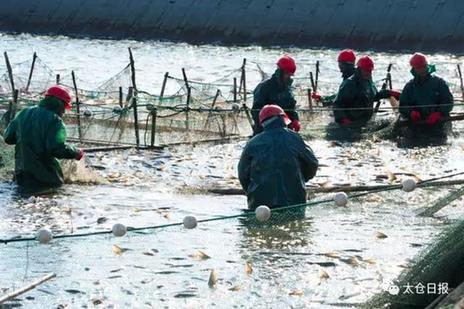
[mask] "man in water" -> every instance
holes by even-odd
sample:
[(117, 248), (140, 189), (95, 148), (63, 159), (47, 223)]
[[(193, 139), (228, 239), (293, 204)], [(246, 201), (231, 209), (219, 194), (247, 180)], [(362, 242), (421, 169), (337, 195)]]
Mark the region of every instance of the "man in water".
[[(342, 74), (342, 79), (343, 81), (347, 79), (352, 76), (355, 72), (355, 66), (356, 56), (354, 52), (350, 49), (345, 49), (340, 52), (337, 59), (339, 69)], [(323, 96), (319, 95), (316, 91), (311, 94), (313, 100), (323, 102), (321, 103), (325, 106), (331, 105), (336, 96), (337, 95)]]
[(372, 80), (372, 72), (374, 68), (374, 62), (369, 56), (363, 56), (358, 60), (356, 69), (354, 74), (345, 80), (343, 82), (335, 99), (333, 108), (335, 120), (339, 125), (344, 126), (358, 128), (366, 125), (373, 115), (373, 108), (374, 102), (391, 96), (399, 98), (399, 92), (385, 89), (378, 91)]
[(27, 108), (21, 111), (8, 126), (5, 132), (4, 139), (7, 144), (15, 145), (15, 180), (21, 193), (30, 194), (38, 194), (50, 191), (61, 186), (64, 182), (63, 175), (58, 159), (74, 159), (79, 160), (83, 157), (84, 152), (66, 144), (66, 131), (62, 118), (65, 111), (71, 109), (71, 95), (68, 89), (59, 85), (49, 87), (45, 94), (45, 98), (41, 100), (37, 106)]
[(296, 132), (300, 131), (301, 127), (298, 114), (295, 109), (296, 101), (294, 98), (291, 87), (293, 81), (291, 76), (293, 76), (296, 70), (296, 63), (290, 56), (286, 55), (278, 60), (276, 70), (272, 77), (260, 83), (254, 90), (254, 98), (252, 110), (252, 115), (254, 123), (253, 131), (254, 135), (264, 131), (259, 121), (259, 115), (262, 108), (270, 102), (279, 106), (283, 109), (290, 119), (291, 121), (288, 127)]
[(300, 135), (285, 127), (291, 122), (281, 107), (274, 105), (265, 105), (259, 115), (259, 123), (264, 127), (264, 132), (252, 138), (245, 147), (241, 156), (238, 167), (239, 177), (240, 182), (248, 197), (248, 206), (251, 211), (261, 205), (265, 205), (271, 208), (306, 203), (305, 183), (314, 177), (318, 168), (318, 161), (311, 149), (303, 140)]
[(453, 107), (453, 97), (447, 84), (443, 79), (433, 74), (435, 71), (435, 66), (429, 64), (424, 54), (416, 53), (410, 58), (411, 71), (413, 78), (405, 86), (400, 98), (400, 113), (403, 118), (409, 120), (412, 127), (420, 126), (424, 127), (435, 128), (442, 127), (444, 118), (448, 117)]

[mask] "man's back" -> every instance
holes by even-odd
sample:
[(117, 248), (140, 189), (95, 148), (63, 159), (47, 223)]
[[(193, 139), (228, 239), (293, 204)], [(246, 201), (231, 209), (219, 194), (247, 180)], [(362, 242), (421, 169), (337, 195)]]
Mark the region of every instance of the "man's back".
[(270, 127), (266, 127), (264, 132), (259, 134), (249, 141), (244, 150), (239, 165), (239, 179), (248, 196), (248, 205), (251, 210), (261, 205), (266, 205), (270, 207), (275, 207), (284, 206), (302, 203), (306, 202), (305, 182), (314, 176), (318, 166), (318, 162), (309, 146), (307, 146), (298, 134), (282, 127), (280, 123)]

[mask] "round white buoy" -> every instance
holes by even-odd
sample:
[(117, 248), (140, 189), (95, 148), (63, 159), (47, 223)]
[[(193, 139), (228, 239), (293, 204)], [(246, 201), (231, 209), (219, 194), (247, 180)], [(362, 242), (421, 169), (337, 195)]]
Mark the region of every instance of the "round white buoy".
[(185, 228), (190, 229), (192, 229), (196, 227), (197, 225), (197, 221), (195, 217), (193, 216), (186, 216), (183, 220), (183, 224)]
[(230, 106), (232, 107), (232, 111), (236, 112), (240, 111), (240, 105), (238, 103), (234, 103)]
[(402, 190), (405, 192), (411, 192), (415, 190), (417, 186), (415, 179), (411, 178), (406, 178), (402, 183)]
[(37, 232), (36, 239), (42, 244), (46, 244), (50, 242), (53, 237), (51, 232), (49, 230), (45, 229), (41, 229)]
[(264, 205), (263, 205), (256, 208), (255, 213), (257, 220), (261, 222), (267, 221), (270, 219), (271, 215), (271, 211), (269, 207)]
[(85, 110), (83, 114), (84, 114), (85, 117), (92, 117), (92, 112), (89, 110)]
[(334, 199), (336, 205), (339, 206), (346, 206), (348, 202), (348, 197), (346, 193), (344, 192), (339, 192), (335, 194), (333, 199)]
[(117, 223), (113, 225), (112, 230), (113, 235), (117, 237), (121, 237), (125, 235), (127, 231), (127, 229), (125, 225), (118, 223)]

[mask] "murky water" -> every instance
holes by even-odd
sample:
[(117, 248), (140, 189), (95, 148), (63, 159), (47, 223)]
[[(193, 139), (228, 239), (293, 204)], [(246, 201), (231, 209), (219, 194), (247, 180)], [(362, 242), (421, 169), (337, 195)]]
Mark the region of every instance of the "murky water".
[[(417, 212), (453, 188), (420, 189), (408, 194), (398, 191), (372, 195), (354, 200), (344, 209), (329, 203), (308, 208), (304, 219), (277, 222), (273, 227), (252, 225), (243, 220), (233, 219), (203, 223), (193, 230), (175, 227), (132, 233), (123, 238), (104, 236), (54, 240), (49, 246), (30, 242), (1, 245), (0, 290), (10, 291), (49, 272), (56, 272), (58, 277), (22, 297), (17, 303), (29, 308), (55, 308), (60, 305), (74, 308), (99, 306), (121, 308), (199, 307), (316, 308), (353, 307), (378, 291), (404, 269), (417, 252), (433, 241), (433, 237), (464, 212), (458, 201), (440, 212), (436, 218), (417, 218)], [(54, 196), (34, 201), (22, 200), (14, 195), (12, 183), (0, 183), (0, 238), (34, 234), (38, 228), (47, 227), (58, 233), (80, 233), (110, 229), (117, 221), (133, 228), (179, 222), (188, 214), (201, 219), (241, 213), (246, 206), (245, 196), (219, 196), (205, 193), (204, 189), (212, 187), (238, 187), (236, 167), (244, 142), (230, 144), (172, 148), (158, 154), (131, 150), (89, 155), (87, 164), (109, 182), (98, 185), (68, 185)], [(165, 71), (179, 72), (183, 65), (193, 78), (209, 81), (217, 80), (238, 68), (243, 57), (260, 63), (264, 71), (272, 72), (274, 59), (283, 51), (257, 48), (231, 48), (180, 44), (73, 40), (57, 38), (3, 35), (0, 44), (15, 59), (24, 60), (34, 51), (58, 71), (76, 70), (89, 84), (98, 83), (116, 72), (127, 63), (126, 46), (134, 46), (141, 88), (157, 91)], [(317, 176), (310, 184), (388, 184), (388, 172), (399, 174), (413, 174), (423, 179), (459, 171), (464, 161), (463, 142), (458, 135), (442, 146), (422, 149), (399, 149), (394, 142), (369, 140), (351, 144), (337, 144), (318, 138), (309, 142), (322, 164)], [(320, 60), (328, 67), (321, 74), (335, 85), (338, 81), (335, 59), (336, 50), (290, 50), (302, 64), (301, 77), (313, 68), (308, 64)], [(407, 80), (407, 55), (376, 55), (382, 68), (391, 60), (406, 72), (399, 76)], [(447, 55), (435, 55), (432, 60), (443, 65), (444, 75), (454, 80), (454, 64), (459, 60)], [(212, 269), (218, 276), (216, 288), (210, 288), (207, 283)], [(127, 250), (118, 256), (112, 248), (115, 244)], [(210, 258), (202, 259), (197, 250), (207, 253)], [(454, 130), (459, 133), (464, 127), (456, 123)], [(248, 82), (260, 80), (257, 72)], [(385, 233), (388, 238), (379, 238), (377, 232)], [(247, 262), (252, 264), (252, 272), (244, 266)], [(378, 72), (376, 77), (382, 78), (384, 73)]]

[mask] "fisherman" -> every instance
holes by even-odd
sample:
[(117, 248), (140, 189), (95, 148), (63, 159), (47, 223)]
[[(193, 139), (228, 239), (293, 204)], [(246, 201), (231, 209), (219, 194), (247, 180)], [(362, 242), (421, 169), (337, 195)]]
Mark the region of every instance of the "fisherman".
[(239, 180), (248, 197), (248, 206), (250, 210), (254, 210), (261, 205), (265, 205), (271, 208), (306, 203), (305, 183), (314, 177), (318, 168), (318, 161), (311, 149), (303, 140), (300, 135), (285, 127), (291, 122), (282, 108), (276, 105), (265, 105), (259, 114), (259, 123), (264, 127), (264, 132), (252, 138), (245, 147), (241, 156), (238, 167)]
[(253, 131), (254, 135), (264, 131), (259, 121), (259, 115), (262, 108), (266, 105), (271, 103), (280, 106), (288, 116), (291, 121), (288, 127), (292, 130), (298, 132), (300, 131), (301, 127), (298, 114), (295, 109), (296, 101), (294, 98), (291, 87), (293, 81), (291, 76), (293, 76), (296, 70), (296, 64), (293, 58), (287, 55), (285, 55), (278, 60), (276, 70), (272, 77), (260, 83), (254, 90), (254, 98), (252, 110), (252, 115), (254, 123)]
[(359, 128), (367, 124), (373, 114), (374, 110), (373, 106), (375, 101), (391, 97), (399, 98), (400, 93), (396, 91), (384, 89), (378, 91), (372, 80), (372, 72), (374, 68), (374, 62), (369, 56), (363, 56), (358, 61), (354, 74), (342, 82), (338, 93), (335, 99), (333, 108), (335, 120), (339, 125)]
[[(352, 76), (355, 72), (355, 66), (356, 56), (352, 49), (345, 49), (340, 52), (337, 59), (339, 69), (342, 74), (343, 81)], [(313, 100), (321, 102), (325, 106), (331, 105), (337, 95), (321, 96), (317, 92), (313, 91), (311, 95)]]
[(425, 55), (420, 53), (416, 53), (410, 58), (411, 72), (414, 78), (407, 83), (404, 88), (400, 98), (400, 113), (403, 118), (409, 120), (411, 127), (415, 127), (421, 129), (428, 128), (443, 128), (443, 120), (450, 115), (450, 113), (453, 108), (453, 97), (447, 84), (443, 79), (433, 74), (435, 71), (435, 65), (429, 65)]
[(50, 87), (46, 92), (45, 96), (38, 105), (24, 109), (18, 114), (8, 126), (5, 131), (4, 139), (7, 144), (15, 145), (15, 179), (20, 193), (27, 194), (34, 194), (47, 193), (59, 187), (64, 183), (62, 170), (57, 159), (74, 159), (79, 160), (83, 157), (84, 152), (66, 144), (66, 130), (62, 118), (65, 111), (71, 109), (71, 95), (68, 89), (59, 85)]

